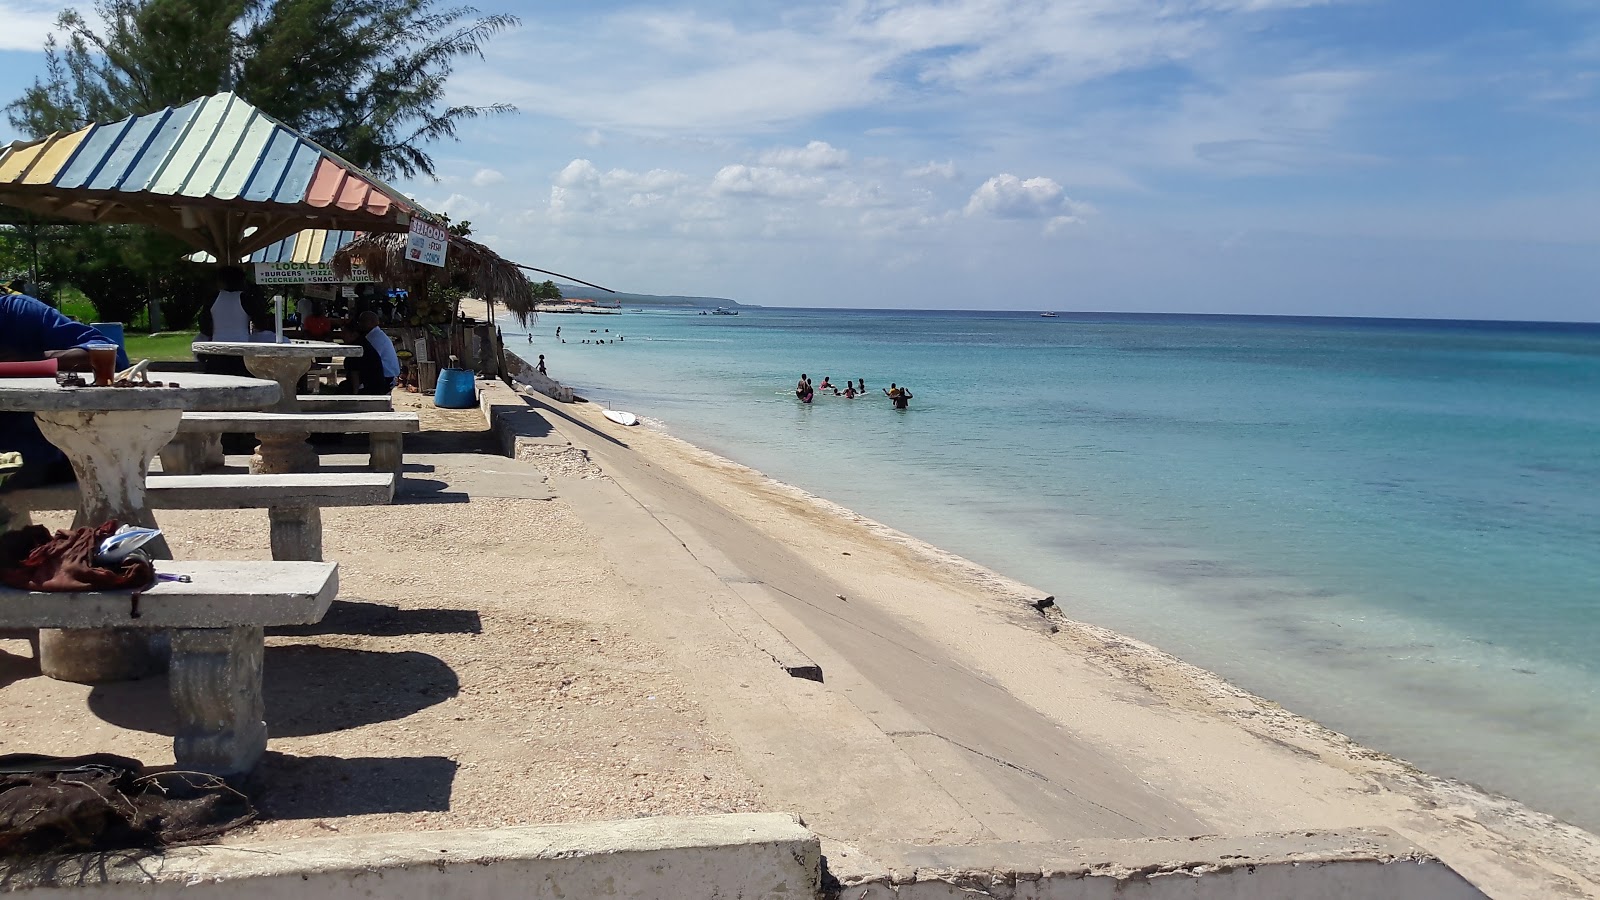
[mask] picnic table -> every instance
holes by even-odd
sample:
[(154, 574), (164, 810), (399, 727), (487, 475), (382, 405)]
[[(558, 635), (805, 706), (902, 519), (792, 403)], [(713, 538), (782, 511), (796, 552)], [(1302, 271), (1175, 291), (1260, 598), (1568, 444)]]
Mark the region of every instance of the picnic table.
[[(184, 409), (258, 409), (278, 402), (282, 389), (272, 380), (185, 372), (181, 373), (151, 373), (152, 380), (173, 380), (164, 387), (62, 387), (51, 378), (0, 378), (0, 411), (32, 412), (42, 434), (65, 453), (77, 476), (81, 498), (75, 524), (97, 524), (108, 519), (154, 528), (156, 522), (146, 503), (146, 474), (154, 456), (177, 432)], [(45, 675), (62, 680), (93, 682), (123, 680), (149, 674), (154, 664), (146, 634), (130, 629), (45, 630), (40, 634), (40, 664)], [(159, 540), (145, 546), (157, 557), (171, 557), (167, 547)]]
[[(284, 343), (207, 341), (193, 343), (192, 349), (195, 354), (239, 356), (252, 375), (279, 383), (280, 395), (270, 412), (297, 413), (302, 411), (297, 386), (318, 358), (331, 356), (360, 357), (364, 352), (361, 346), (311, 341)], [(260, 433), (256, 455), (251, 462), (251, 473), (256, 474), (275, 474), (317, 471), (319, 463), (315, 450), (307, 443), (309, 435), (305, 432)]]

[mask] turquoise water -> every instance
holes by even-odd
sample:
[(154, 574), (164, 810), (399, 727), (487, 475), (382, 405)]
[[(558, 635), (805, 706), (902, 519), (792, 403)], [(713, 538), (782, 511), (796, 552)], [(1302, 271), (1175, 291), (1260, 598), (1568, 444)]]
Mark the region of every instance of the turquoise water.
[[(1600, 326), (1168, 316), (748, 309), (736, 318), (653, 311), (610, 316), (543, 316), (530, 348), (506, 325), (510, 349), (545, 353), (551, 374), (590, 398), (658, 420), (679, 436), (1053, 593), (1067, 615), (1132, 634), (1381, 750), (1520, 799), (1594, 830), (1600, 823), (1600, 488)], [(871, 399), (796, 402), (791, 389), (799, 374), (867, 380)], [(912, 410), (896, 413), (878, 391), (894, 379), (913, 389)], [(623, 344), (581, 345), (591, 327), (626, 335)]]

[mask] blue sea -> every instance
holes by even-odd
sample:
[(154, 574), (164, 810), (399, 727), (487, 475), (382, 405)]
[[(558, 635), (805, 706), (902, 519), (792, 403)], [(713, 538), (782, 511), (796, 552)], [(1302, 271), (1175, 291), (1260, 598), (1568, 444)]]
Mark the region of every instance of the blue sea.
[[(733, 318), (670, 310), (541, 317), (529, 346), (514, 323), (504, 323), (509, 349), (546, 356), (550, 374), (592, 399), (657, 420), (672, 433), (1054, 594), (1066, 615), (1133, 635), (1380, 750), (1516, 798), (1595, 831), (1600, 824), (1600, 325), (1153, 315), (746, 309)], [(797, 403), (792, 388), (802, 371), (816, 381), (865, 378), (869, 397)], [(896, 412), (879, 391), (895, 380), (915, 392), (910, 411)], [(580, 340), (620, 335), (623, 344), (583, 345)]]

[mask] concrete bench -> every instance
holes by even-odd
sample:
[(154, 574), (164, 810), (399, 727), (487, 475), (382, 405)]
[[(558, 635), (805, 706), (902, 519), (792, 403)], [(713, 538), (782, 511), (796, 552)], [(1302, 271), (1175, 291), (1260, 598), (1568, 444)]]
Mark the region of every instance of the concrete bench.
[(176, 438), (162, 452), (163, 470), (174, 474), (195, 474), (203, 461), (205, 437), (227, 433), (255, 433), (267, 449), (273, 437), (290, 439), (283, 447), (272, 446), (268, 451), (284, 453), (283, 459), (268, 459), (268, 453), (260, 453), (252, 462), (252, 472), (262, 469), (272, 473), (286, 470), (280, 466), (292, 466), (287, 472), (315, 468), (314, 453), (310, 460), (299, 460), (296, 442), (303, 446), (303, 436), (310, 433), (367, 433), (370, 437), (370, 468), (382, 472), (400, 472), (403, 460), (403, 434), (421, 431), (416, 413), (391, 412), (347, 413), (196, 412), (185, 411)]
[[(310, 394), (297, 394), (296, 399), (300, 411), (320, 414), (331, 413), (349, 413), (390, 412), (394, 410), (391, 397), (383, 396), (314, 393)], [(201, 469), (220, 468), (226, 463), (221, 442), (221, 433), (207, 435)]]
[(259, 761), (267, 742), (262, 685), (265, 626), (314, 624), (322, 619), (338, 591), (337, 564), (316, 562), (275, 562), (159, 561), (158, 571), (191, 575), (191, 583), (161, 582), (145, 592), (39, 593), (0, 587), (0, 628), (34, 628), (72, 631), (114, 629), (171, 630), (170, 694), (178, 724), (173, 746), (178, 768), (229, 777), (247, 775)]
[[(271, 547), (274, 560), (322, 560), (321, 507), (388, 505), (394, 499), (396, 479), (393, 473), (307, 473), (276, 475), (153, 475), (146, 478), (146, 502), (151, 509), (232, 509), (267, 508), (269, 513)], [(36, 510), (77, 509), (81, 503), (77, 484), (69, 483), (0, 494), (0, 504), (21, 515)]]
[(393, 403), (389, 396), (354, 395), (346, 394), (301, 394), (296, 396), (301, 412), (321, 414), (334, 413), (352, 413), (389, 412), (393, 411)]

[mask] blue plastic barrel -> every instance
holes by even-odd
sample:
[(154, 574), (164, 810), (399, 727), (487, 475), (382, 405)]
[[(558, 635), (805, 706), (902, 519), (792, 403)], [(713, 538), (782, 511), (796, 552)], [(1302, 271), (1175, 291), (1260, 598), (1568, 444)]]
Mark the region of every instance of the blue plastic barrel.
[(116, 344), (126, 352), (124, 328), (123, 323), (98, 322), (91, 323), (91, 327), (98, 331), (108, 340)]
[(435, 407), (446, 408), (471, 408), (477, 404), (475, 374), (472, 370), (466, 369), (447, 368), (439, 370), (434, 397)]

